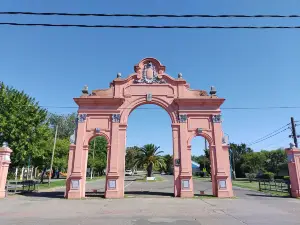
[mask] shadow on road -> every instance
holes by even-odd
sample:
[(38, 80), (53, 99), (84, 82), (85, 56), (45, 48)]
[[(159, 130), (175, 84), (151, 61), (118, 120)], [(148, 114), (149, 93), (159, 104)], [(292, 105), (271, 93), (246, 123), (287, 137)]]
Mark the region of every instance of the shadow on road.
[(53, 198), (64, 198), (64, 192), (62, 191), (53, 191), (51, 192), (34, 192), (22, 193), (18, 194), (24, 196), (29, 197), (36, 197)]
[(86, 192), (85, 195), (87, 198), (95, 198), (93, 197), (98, 198), (105, 198), (105, 192)]
[(172, 197), (175, 195), (172, 193), (163, 192), (159, 192), (143, 191), (125, 191), (125, 195), (131, 195), (144, 196), (149, 195), (147, 196), (167, 197)]
[(194, 193), (194, 196), (197, 197), (215, 197), (215, 196), (208, 194), (198, 194)]
[(274, 198), (292, 198), (289, 196), (280, 196), (268, 194), (253, 194), (248, 193), (245, 195), (255, 197), (259, 197)]

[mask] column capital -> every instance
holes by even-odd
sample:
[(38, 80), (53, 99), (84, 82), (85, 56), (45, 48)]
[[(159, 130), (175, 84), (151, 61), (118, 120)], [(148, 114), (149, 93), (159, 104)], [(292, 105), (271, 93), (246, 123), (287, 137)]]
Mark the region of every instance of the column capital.
[(122, 130), (126, 130), (127, 128), (127, 124), (121, 123), (119, 125), (119, 129)]

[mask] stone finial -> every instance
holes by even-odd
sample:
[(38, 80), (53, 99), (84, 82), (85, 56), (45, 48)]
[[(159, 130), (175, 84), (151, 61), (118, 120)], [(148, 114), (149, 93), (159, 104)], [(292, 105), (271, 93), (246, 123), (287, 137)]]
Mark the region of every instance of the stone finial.
[(8, 147), (8, 143), (7, 142), (3, 142), (2, 147), (4, 148)]
[(216, 96), (216, 94), (217, 92), (215, 87), (213, 86), (211, 86), (210, 95), (212, 96)]
[(84, 94), (88, 94), (88, 87), (89, 86), (85, 85), (82, 90), (83, 95)]
[(121, 78), (121, 73), (117, 73), (117, 78)]
[(296, 146), (292, 143), (290, 143), (290, 147), (291, 149), (295, 147)]
[(182, 77), (182, 73), (178, 73), (178, 78), (181, 79)]

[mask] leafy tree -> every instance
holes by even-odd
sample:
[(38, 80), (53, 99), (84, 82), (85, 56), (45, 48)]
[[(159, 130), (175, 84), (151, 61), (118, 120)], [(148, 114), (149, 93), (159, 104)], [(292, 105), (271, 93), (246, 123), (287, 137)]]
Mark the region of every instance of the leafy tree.
[(147, 176), (150, 177), (152, 176), (153, 169), (154, 167), (165, 168), (165, 162), (163, 157), (159, 155), (164, 151), (158, 151), (160, 147), (153, 144), (146, 144), (140, 149), (139, 150), (141, 154), (137, 155), (136, 158), (136, 165), (139, 167), (143, 167), (147, 169)]
[(97, 172), (101, 174), (99, 175), (103, 175), (105, 168), (106, 170), (107, 158), (107, 142), (105, 138), (101, 136), (98, 136), (96, 137), (90, 141), (89, 146), (88, 165), (92, 170), (92, 174), (95, 172)]
[(240, 144), (230, 143), (230, 147), (232, 155), (231, 154), (232, 160), (232, 165), (234, 174), (234, 178), (236, 177), (240, 177), (244, 176), (244, 174), (242, 168), (241, 169), (242, 164), (241, 160), (243, 155), (249, 153), (250, 153), (254, 151), (252, 149), (247, 147), (246, 144)]
[(251, 153), (244, 154), (241, 159), (241, 167), (244, 171), (242, 172), (247, 173), (257, 173), (264, 170), (264, 164), (266, 160), (265, 156), (266, 155), (260, 152), (249, 152)]
[(210, 153), (209, 149), (204, 149), (204, 154), (205, 152), (204, 156), (205, 154), (205, 159), (207, 163), (205, 167), (206, 170), (208, 174), (211, 174), (211, 166), (210, 157)]
[[(76, 114), (74, 113), (65, 115), (61, 115), (50, 113), (48, 116), (50, 124), (53, 126), (59, 125), (58, 126), (58, 138), (63, 138), (61, 139), (68, 138), (73, 134), (76, 126), (75, 119), (76, 121)], [(54, 128), (53, 131), (55, 130)]]
[(125, 165), (126, 169), (129, 169), (133, 171), (136, 169), (142, 169), (140, 168), (136, 168), (135, 160), (138, 154), (140, 154), (139, 147), (135, 146), (131, 147), (128, 147), (126, 150), (125, 161)]
[(266, 151), (262, 151), (262, 152), (265, 156), (266, 160), (265, 161), (265, 168), (266, 170), (275, 174), (278, 175), (279, 171), (284, 168), (287, 168), (287, 158), (286, 154), (284, 150), (278, 149), (279, 150)]
[(172, 156), (168, 154), (164, 156), (163, 156), (165, 163), (165, 172), (168, 173), (172, 173), (173, 171), (173, 156)]
[(7, 142), (13, 151), (11, 159), (12, 163), (12, 166), (21, 166), (27, 165), (28, 160), (36, 161), (36, 158), (42, 158), (46, 150), (42, 147), (46, 144), (42, 141), (48, 139), (51, 133), (47, 121), (47, 111), (39, 106), (35, 99), (29, 96), (22, 91), (19, 91), (11, 87), (4, 86), (4, 83), (0, 83), (0, 135), (0, 143)]
[(68, 163), (68, 158), (69, 148), (70, 144), (69, 139), (65, 138), (66, 139), (57, 139), (55, 151), (53, 163), (53, 168), (55, 168), (61, 171), (65, 171), (67, 169)]

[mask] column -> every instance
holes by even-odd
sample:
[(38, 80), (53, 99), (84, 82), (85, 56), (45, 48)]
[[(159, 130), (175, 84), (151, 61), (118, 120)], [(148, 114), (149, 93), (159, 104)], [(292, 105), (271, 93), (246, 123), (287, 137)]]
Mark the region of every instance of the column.
[(89, 146), (88, 145), (84, 145), (83, 147), (82, 162), (82, 177), (81, 194), (81, 198), (85, 198), (86, 186), (86, 173), (87, 169), (88, 155), (89, 148), (88, 148)]
[(70, 190), (70, 178), (73, 167), (74, 155), (74, 153), (76, 146), (75, 144), (70, 144), (69, 150), (68, 165), (67, 175), (66, 184), (65, 197), (66, 198), (68, 198), (68, 193)]
[(189, 165), (191, 160), (189, 158), (191, 157), (190, 152), (187, 148), (187, 133), (188, 135), (187, 126), (187, 115), (185, 114), (180, 114), (179, 117), (179, 138), (180, 154), (181, 158), (180, 160), (181, 168), (180, 172), (181, 188), (181, 192), (180, 196), (183, 197), (187, 198), (192, 197), (194, 196), (193, 191), (191, 184), (192, 180), (192, 176), (191, 165)]
[(214, 153), (215, 159), (215, 164), (214, 162), (215, 168), (215, 181), (217, 188), (217, 196), (221, 198), (229, 197), (233, 197), (232, 184), (230, 176), (230, 164), (229, 159), (228, 146), (222, 144), (222, 134), (223, 136), (221, 125), (221, 115), (213, 115), (212, 118), (213, 136), (215, 145), (214, 150), (215, 148), (215, 155)]
[(69, 180), (70, 189), (66, 195), (68, 199), (80, 199), (82, 196), (82, 188), (83, 182), (82, 184), (83, 174), (83, 168), (82, 164), (83, 156), (83, 145), (85, 137), (86, 129), (86, 122), (87, 114), (78, 114), (77, 122), (76, 145), (75, 150), (73, 154), (73, 164)]
[(119, 161), (119, 155), (118, 155), (120, 151), (119, 146), (119, 132), (120, 114), (113, 114), (112, 116), (111, 131), (111, 147), (108, 156), (109, 165), (108, 166), (108, 172), (106, 178), (106, 187), (105, 198), (120, 198), (122, 190), (121, 186), (123, 182), (120, 182), (120, 174), (118, 173), (119, 167), (118, 165)]
[(119, 182), (119, 198), (124, 198), (124, 194), (125, 190), (124, 186), (125, 174), (125, 163), (126, 145), (126, 136), (127, 124), (120, 124), (119, 127), (119, 153), (118, 164)]
[(209, 148), (210, 154), (210, 158), (211, 174), (212, 186), (212, 190), (213, 196), (217, 196), (217, 190), (216, 173), (216, 160), (215, 162), (216, 154), (215, 145), (210, 145)]
[(300, 149), (292, 148), (287, 148), (286, 151), (288, 159), (288, 166), (290, 179), (291, 189), (291, 193), (292, 197), (297, 198), (299, 198), (300, 196)]
[(173, 147), (173, 164), (174, 170), (173, 168), (174, 178), (174, 197), (180, 197), (181, 187), (181, 183), (179, 175), (180, 171), (180, 161), (179, 142), (179, 124), (174, 123), (170, 126), (172, 126)]
[(12, 150), (8, 147), (6, 143), (3, 143), (3, 145), (0, 149), (0, 199), (5, 197), (6, 196), (6, 192), (5, 188), (7, 180), (8, 169), (11, 162), (10, 160), (10, 156), (12, 152)]

